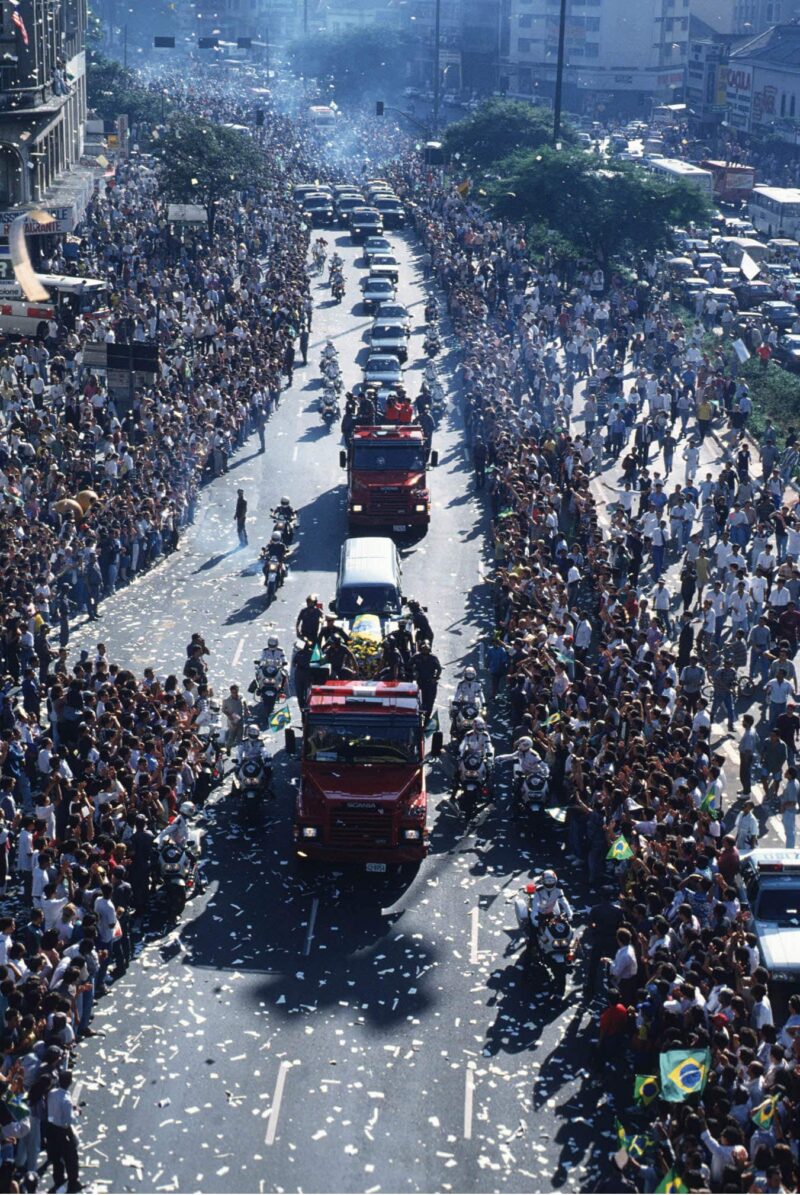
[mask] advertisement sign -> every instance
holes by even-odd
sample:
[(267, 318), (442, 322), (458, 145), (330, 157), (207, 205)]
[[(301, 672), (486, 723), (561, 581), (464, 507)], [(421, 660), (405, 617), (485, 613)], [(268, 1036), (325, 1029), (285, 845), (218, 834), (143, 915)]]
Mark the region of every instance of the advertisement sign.
[[(46, 224), (26, 220), (25, 227), (25, 235), (48, 235), (72, 232), (76, 224), (76, 210), (74, 204), (64, 207), (49, 208), (47, 213), (54, 218)], [(0, 236), (8, 238), (11, 225), (18, 216), (25, 214), (25, 209), (12, 210), (0, 212)]]

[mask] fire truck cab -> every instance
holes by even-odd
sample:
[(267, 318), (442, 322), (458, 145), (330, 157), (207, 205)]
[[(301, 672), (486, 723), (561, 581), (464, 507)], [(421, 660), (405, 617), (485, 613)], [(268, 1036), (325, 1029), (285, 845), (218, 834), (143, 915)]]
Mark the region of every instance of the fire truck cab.
[[(351, 527), (381, 528), (388, 527), (397, 533), (427, 527), (430, 522), (430, 493), (426, 480), (427, 454), (423, 431), (417, 425), (362, 425), (354, 428), (349, 450), (340, 453), (340, 465), (347, 469), (348, 489), (348, 521)], [(436, 453), (430, 453), (430, 465), (436, 465)]]

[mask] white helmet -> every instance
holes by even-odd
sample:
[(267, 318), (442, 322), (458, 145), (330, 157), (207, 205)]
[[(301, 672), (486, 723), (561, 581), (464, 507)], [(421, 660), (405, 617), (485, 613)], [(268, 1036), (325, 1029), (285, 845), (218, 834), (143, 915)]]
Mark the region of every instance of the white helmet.
[(272, 533), (271, 540), (273, 542), (281, 542), (282, 538), (281, 533), (277, 531)]
[(278, 645), (278, 638), (274, 635), (269, 635), (267, 642), (269, 648), (276, 648)]
[(179, 806), (179, 813), (185, 817), (192, 817), (196, 811), (195, 805), (189, 801), (185, 801)]
[(285, 496), (281, 498), (280, 503), (283, 506), (287, 506), (291, 505), (289, 497)]
[(477, 676), (476, 670), (473, 666), (468, 666), (465, 670), (464, 675), (465, 679), (470, 681), (475, 680)]
[(558, 882), (557, 874), (553, 870), (549, 869), (543, 873), (542, 879), (544, 887), (550, 889), (554, 888)]
[(473, 728), (478, 731), (482, 731), (486, 729), (486, 724), (484, 718), (479, 716), (474, 719), (473, 724)]
[(518, 742), (518, 749), (522, 751), (527, 751), (533, 749), (533, 742), (531, 738), (527, 736), (522, 736)]
[(257, 740), (259, 737), (259, 731), (256, 725), (251, 723), (247, 728), (246, 732), (248, 739), (253, 740)]

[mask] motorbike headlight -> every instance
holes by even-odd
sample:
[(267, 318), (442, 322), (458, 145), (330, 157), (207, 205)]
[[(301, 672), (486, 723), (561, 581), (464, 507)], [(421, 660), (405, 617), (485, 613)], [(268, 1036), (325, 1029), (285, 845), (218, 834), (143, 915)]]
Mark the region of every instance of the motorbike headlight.
[(318, 828), (314, 826), (304, 826), (302, 829), (302, 838), (311, 839), (318, 837)]
[(353, 513), (363, 513), (363, 506), (360, 504), (353, 504), (352, 509)]
[(174, 873), (180, 871), (180, 864), (176, 863), (168, 863), (163, 865), (163, 869), (164, 873)]
[(425, 512), (426, 508), (426, 503), (417, 503), (415, 506), (415, 511), (419, 513)]
[(419, 839), (421, 835), (419, 829), (405, 829), (403, 832), (404, 839), (410, 841)]

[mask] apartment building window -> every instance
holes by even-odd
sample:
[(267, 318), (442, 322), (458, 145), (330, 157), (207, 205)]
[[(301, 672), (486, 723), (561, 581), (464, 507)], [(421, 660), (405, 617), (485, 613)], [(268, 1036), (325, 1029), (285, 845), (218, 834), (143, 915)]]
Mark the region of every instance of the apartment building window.
[(530, 29), (533, 24), (533, 14), (529, 13), (520, 14), (519, 23), (520, 28)]
[(531, 39), (527, 38), (519, 38), (517, 41), (517, 48), (519, 53), (529, 53), (531, 49)]
[(796, 95), (792, 94), (790, 101), (790, 105), (789, 112), (790, 117), (795, 117), (796, 113)]
[(599, 58), (599, 43), (586, 42), (584, 48), (584, 53), (586, 58)]

